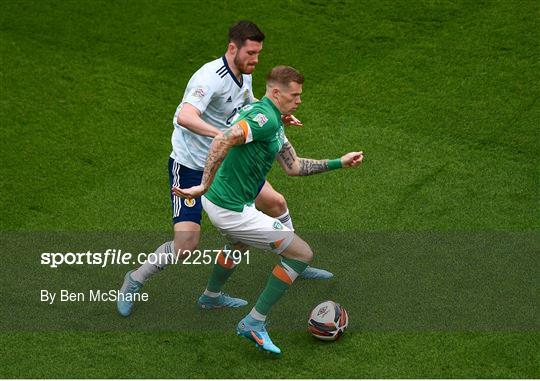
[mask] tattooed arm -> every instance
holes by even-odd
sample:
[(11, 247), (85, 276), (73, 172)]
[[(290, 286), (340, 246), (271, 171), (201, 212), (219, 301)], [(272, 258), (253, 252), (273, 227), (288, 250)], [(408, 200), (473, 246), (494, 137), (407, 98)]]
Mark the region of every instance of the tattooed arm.
[(235, 145), (243, 144), (245, 139), (243, 130), (237, 123), (230, 128), (224, 131), (224, 133), (216, 136), (213, 141), (210, 148), (201, 182), (205, 191), (208, 190), (218, 169), (230, 148)]
[(344, 167), (354, 167), (360, 164), (363, 159), (363, 152), (351, 152), (343, 156), (339, 159), (327, 160), (329, 159), (319, 160), (304, 158), (298, 158), (294, 149), (290, 142), (285, 142), (277, 156), (277, 160), (285, 171), (290, 176), (306, 176)]
[(233, 146), (243, 144), (245, 140), (244, 132), (241, 126), (236, 124), (223, 132), (218, 134), (214, 139), (211, 145), (200, 185), (185, 189), (181, 189), (177, 187), (173, 187), (172, 191), (177, 196), (187, 198), (193, 198), (198, 197), (205, 193), (209, 188), (219, 167), (226, 156), (229, 150)]
[(282, 147), (277, 156), (278, 161), (288, 175), (293, 176), (304, 176), (322, 172), (328, 170), (328, 160), (318, 160), (299, 158), (297, 156), (294, 147), (287, 141)]

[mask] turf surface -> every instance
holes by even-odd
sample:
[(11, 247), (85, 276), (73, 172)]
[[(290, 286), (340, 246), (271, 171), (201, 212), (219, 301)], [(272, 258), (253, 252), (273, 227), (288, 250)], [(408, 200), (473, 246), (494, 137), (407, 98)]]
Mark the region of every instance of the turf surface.
[[(236, 2), (145, 2), (7, 1), (0, 2), (1, 153), (2, 259), (2, 322), (0, 326), (0, 377), (321, 377), (506, 377), (540, 378), (538, 303), (533, 297), (538, 288), (539, 170), (540, 74), (540, 4), (535, 1), (278, 1), (271, 4)], [(79, 277), (101, 277), (113, 288), (127, 268), (117, 266), (100, 273), (75, 266), (54, 271), (37, 264), (31, 232), (108, 232), (168, 231), (170, 217), (166, 168), (173, 113), (191, 74), (202, 64), (224, 53), (227, 27), (241, 17), (256, 21), (268, 37), (254, 79), (255, 95), (262, 96), (265, 75), (274, 64), (291, 64), (305, 73), (303, 104), (296, 114), (306, 125), (286, 132), (301, 157), (334, 157), (350, 150), (363, 149), (367, 158), (362, 168), (300, 179), (287, 177), (277, 168), (268, 176), (274, 187), (286, 196), (298, 233), (349, 244), (344, 252), (314, 245), (318, 261), (339, 275), (335, 282), (290, 290), (278, 314), (285, 315), (288, 308), (309, 309), (319, 295), (338, 298), (358, 312), (351, 315), (351, 332), (340, 342), (328, 345), (315, 342), (303, 330), (278, 328), (273, 336), (286, 353), (279, 359), (266, 358), (238, 339), (228, 327), (211, 330), (170, 329), (166, 332), (144, 332), (136, 323), (178, 316), (205, 281), (207, 269), (173, 269), (152, 281), (153, 304), (141, 307), (133, 330), (117, 328), (124, 322), (103, 306), (87, 319), (111, 320), (111, 332), (92, 332), (95, 327), (76, 314), (56, 323), (61, 332), (51, 332), (55, 312), (36, 302), (41, 278), (49, 278), (57, 288)], [(470, 250), (477, 257), (442, 249), (442, 265), (423, 251), (398, 256), (399, 250), (365, 251), (362, 238), (369, 232), (464, 233), (488, 232), (496, 242), (503, 233), (526, 238), (490, 257), (491, 251)], [(413, 315), (403, 300), (440, 308), (439, 315), (426, 312), (422, 317), (437, 319), (416, 327), (405, 324), (376, 326), (378, 315), (386, 323), (401, 300), (409, 324)], [(260, 287), (272, 258), (260, 254), (256, 271), (244, 270), (230, 287)], [(407, 276), (414, 276), (427, 299), (407, 297)], [(483, 326), (467, 314), (477, 300), (484, 307)], [(445, 300), (436, 295), (466, 296), (444, 315)], [(26, 316), (40, 322), (33, 331), (19, 322)], [(499, 320), (484, 317), (499, 303)], [(154, 242), (145, 241), (143, 250), (153, 250), (164, 234)], [(512, 306), (516, 306), (516, 325), (508, 317)], [(236, 316), (214, 318), (234, 325)], [(441, 292), (441, 279), (448, 280), (446, 292)], [(205, 230), (213, 231), (206, 219)]]

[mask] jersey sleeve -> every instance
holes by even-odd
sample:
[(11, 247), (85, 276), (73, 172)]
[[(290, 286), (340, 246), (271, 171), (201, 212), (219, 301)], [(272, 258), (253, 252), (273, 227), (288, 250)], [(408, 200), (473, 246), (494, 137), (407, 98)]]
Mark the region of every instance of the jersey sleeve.
[(247, 144), (253, 141), (269, 141), (274, 137), (279, 127), (272, 118), (268, 116), (261, 110), (254, 109), (249, 112), (239, 116), (235, 124), (239, 125), (244, 131), (245, 142), (243, 143)]
[(219, 79), (219, 77), (210, 75), (204, 67), (203, 67), (192, 76), (187, 86), (182, 103), (188, 103), (194, 106), (202, 113), (204, 112), (211, 101), (215, 93), (219, 90), (220, 82), (215, 79)]

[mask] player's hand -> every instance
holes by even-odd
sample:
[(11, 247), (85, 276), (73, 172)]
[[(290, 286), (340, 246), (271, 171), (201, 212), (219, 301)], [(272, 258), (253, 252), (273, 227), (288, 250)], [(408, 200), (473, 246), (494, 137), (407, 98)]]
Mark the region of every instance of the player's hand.
[(176, 187), (172, 187), (172, 193), (177, 196), (189, 199), (191, 199), (199, 197), (205, 193), (206, 191), (203, 185), (199, 185), (189, 188), (183, 189)]
[(285, 114), (287, 115), (282, 115), (282, 121), (286, 127), (291, 126), (303, 126), (302, 122), (293, 115), (291, 114)]
[(344, 168), (355, 167), (361, 164), (363, 160), (363, 152), (361, 151), (359, 152), (352, 152), (348, 153), (341, 157), (341, 161)]

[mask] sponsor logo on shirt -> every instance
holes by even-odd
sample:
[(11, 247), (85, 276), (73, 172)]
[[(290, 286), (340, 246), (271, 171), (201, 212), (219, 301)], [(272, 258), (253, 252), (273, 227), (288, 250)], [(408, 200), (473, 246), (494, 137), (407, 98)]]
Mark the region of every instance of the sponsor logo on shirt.
[(259, 113), (252, 119), (256, 122), (257, 122), (260, 127), (263, 127), (264, 125), (268, 120), (268, 119), (264, 114), (260, 113)]

